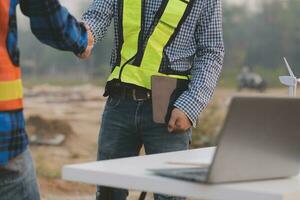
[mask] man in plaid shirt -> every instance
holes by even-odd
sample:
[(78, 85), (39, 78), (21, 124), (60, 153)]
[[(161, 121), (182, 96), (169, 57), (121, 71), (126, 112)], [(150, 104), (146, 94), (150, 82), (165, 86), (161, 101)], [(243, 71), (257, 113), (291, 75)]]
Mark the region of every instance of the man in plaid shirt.
[[(65, 8), (61, 6), (57, 0), (1, 0), (0, 4), (0, 34), (8, 37), (2, 39), (0, 49), (3, 55), (8, 55), (15, 68), (19, 66), (19, 52), (17, 46), (16, 6), (20, 3), (22, 12), (30, 18), (31, 26), (33, 32), (40, 41), (53, 47), (62, 50), (70, 51), (83, 59), (89, 55), (91, 47), (91, 38), (84, 24), (78, 22)], [(25, 129), (25, 123), (22, 109), (10, 110), (0, 111), (0, 200), (36, 200), (40, 199), (37, 183), (32, 160), (28, 146), (28, 140)], [(0, 76), (5, 75), (5, 63), (0, 57)], [(6, 22), (4, 18), (8, 19), (8, 29)], [(4, 33), (1, 29), (8, 31)], [(5, 101), (0, 102), (5, 105)]]
[[(109, 96), (103, 115), (99, 141), (99, 160), (113, 159), (124, 157), (137, 156), (142, 145), (147, 154), (161, 153), (188, 149), (191, 135), (191, 127), (196, 125), (197, 118), (207, 105), (212, 95), (222, 68), (224, 53), (222, 26), (222, 11), (221, 0), (151, 0), (147, 1), (131, 0), (94, 0), (87, 12), (83, 16), (83, 20), (90, 28), (95, 40), (100, 41), (104, 36), (109, 26), (113, 20), (115, 39), (111, 60), (112, 74), (107, 85), (105, 95)], [(170, 119), (166, 124), (158, 124), (153, 122), (153, 113), (148, 82), (144, 83), (145, 77), (149, 78), (150, 65), (154, 62), (160, 64), (158, 73), (177, 75), (191, 75), (189, 86), (174, 103)], [(128, 194), (126, 190), (107, 188), (99, 186), (97, 194), (98, 199), (105, 200), (109, 198), (116, 200), (125, 200)], [(154, 194), (156, 200), (177, 199), (181, 198), (158, 195)], [(162, 44), (168, 34), (174, 31), (167, 44)], [(151, 53), (145, 54), (148, 49), (152, 49)], [(179, 23), (173, 21), (182, 17)], [(158, 62), (152, 59), (159, 58)], [(142, 62), (143, 57), (148, 57)], [(185, 9), (184, 15), (181, 13)]]

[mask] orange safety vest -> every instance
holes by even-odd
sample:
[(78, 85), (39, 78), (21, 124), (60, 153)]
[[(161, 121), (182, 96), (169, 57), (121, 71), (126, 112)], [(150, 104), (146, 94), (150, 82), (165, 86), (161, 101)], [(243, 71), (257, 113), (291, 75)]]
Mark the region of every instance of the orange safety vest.
[(23, 108), (23, 101), (22, 103), (23, 94), (20, 67), (16, 66), (12, 61), (9, 55), (7, 48), (7, 39), (9, 27), (9, 20), (10, 0), (0, 0), (0, 111), (9, 111), (21, 109)]

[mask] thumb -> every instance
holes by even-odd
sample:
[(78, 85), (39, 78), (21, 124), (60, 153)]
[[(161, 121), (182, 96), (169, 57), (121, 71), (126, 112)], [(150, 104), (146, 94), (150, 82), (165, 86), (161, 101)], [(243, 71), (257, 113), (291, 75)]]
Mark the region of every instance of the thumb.
[(172, 113), (171, 117), (168, 124), (168, 130), (170, 133), (174, 131), (176, 126), (177, 116)]

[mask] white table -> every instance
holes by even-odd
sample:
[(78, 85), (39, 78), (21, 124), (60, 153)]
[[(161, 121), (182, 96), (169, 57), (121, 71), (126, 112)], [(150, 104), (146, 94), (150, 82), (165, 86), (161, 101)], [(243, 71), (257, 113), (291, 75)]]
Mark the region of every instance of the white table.
[(136, 190), (189, 197), (198, 199), (213, 200), (300, 200), (300, 176), (289, 179), (255, 182), (231, 184), (209, 185), (194, 183), (156, 176), (146, 169), (184, 167), (187, 166), (171, 165), (166, 162), (175, 160), (182, 161), (188, 161), (194, 159), (198, 162), (202, 162), (207, 163), (211, 162), (215, 148), (204, 148), (201, 149), (163, 154), (128, 158), (74, 165), (68, 165), (63, 168), (63, 179), (71, 181), (76, 181), (91, 184)]

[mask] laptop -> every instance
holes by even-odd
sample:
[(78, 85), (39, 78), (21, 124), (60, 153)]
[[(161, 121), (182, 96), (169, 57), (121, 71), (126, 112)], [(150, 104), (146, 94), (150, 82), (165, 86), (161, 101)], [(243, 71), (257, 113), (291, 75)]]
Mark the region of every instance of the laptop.
[(211, 164), (203, 167), (184, 168), (176, 169), (159, 169), (151, 170), (156, 174), (161, 176), (203, 183), (220, 183), (250, 181), (284, 178), (298, 175), (300, 167), (300, 99), (296, 98), (246, 97), (234, 97), (231, 102), (227, 116), (219, 137), (217, 148)]

